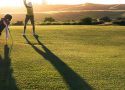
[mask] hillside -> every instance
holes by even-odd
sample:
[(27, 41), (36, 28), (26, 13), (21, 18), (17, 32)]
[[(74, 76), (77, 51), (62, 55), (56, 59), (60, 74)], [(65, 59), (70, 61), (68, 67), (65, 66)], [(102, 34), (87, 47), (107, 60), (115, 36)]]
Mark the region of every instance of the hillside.
[[(110, 8), (116, 5), (116, 4), (111, 5), (99, 4), (85, 3), (87, 4), (73, 5), (34, 5), (34, 9), (35, 15), (36, 20), (39, 21), (43, 20), (46, 16), (50, 16), (55, 18), (55, 19), (60, 21), (75, 20), (79, 20), (84, 17), (89, 17), (87, 16), (97, 18), (104, 16), (108, 16), (112, 18), (114, 18), (124, 16), (125, 5), (123, 4), (119, 5), (117, 8), (113, 9)], [(6, 13), (8, 13), (12, 14), (14, 18), (13, 17), (13, 21), (15, 21), (19, 20), (20, 17), (20, 20), (24, 20), (26, 12), (26, 11), (25, 7), (20, 7), (16, 8), (12, 7), (7, 7), (5, 8), (6, 7), (0, 9), (1, 16), (0, 14), (0, 18), (1, 17)]]
[[(41, 12), (56, 11), (68, 11), (71, 10), (69, 11), (80, 10), (113, 10), (110, 8), (116, 5), (116, 4), (109, 5), (103, 4), (99, 4), (85, 3), (87, 4), (72, 5), (34, 5), (34, 11), (37, 12)], [(12, 7), (1, 7), (0, 11), (1, 13), (14, 12), (19, 12), (17, 13), (21, 12), (24, 12), (25, 11), (25, 7), (16, 7), (18, 8)], [(123, 4), (120, 5), (116, 7), (118, 8), (115, 8), (115, 10), (125, 10), (125, 5)]]

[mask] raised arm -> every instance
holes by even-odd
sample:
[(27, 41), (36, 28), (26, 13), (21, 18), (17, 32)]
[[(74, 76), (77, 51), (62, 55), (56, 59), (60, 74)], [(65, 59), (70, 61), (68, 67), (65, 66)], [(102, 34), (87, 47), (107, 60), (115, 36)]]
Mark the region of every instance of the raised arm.
[(26, 0), (24, 0), (24, 4), (27, 8)]

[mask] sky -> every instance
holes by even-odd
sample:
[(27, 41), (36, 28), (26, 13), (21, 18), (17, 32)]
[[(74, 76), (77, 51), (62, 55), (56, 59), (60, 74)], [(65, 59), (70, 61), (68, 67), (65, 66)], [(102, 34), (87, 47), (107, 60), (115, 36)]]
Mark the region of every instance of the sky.
[[(123, 4), (121, 3), (125, 4), (125, 0), (47, 0), (45, 1), (49, 4), (79, 4), (90, 3), (94, 3), (107, 4), (121, 4), (119, 3)], [(0, 2), (0, 6), (23, 6), (23, 0), (1, 0)], [(38, 4), (42, 3), (43, 0), (26, 0), (28, 1), (32, 1), (34, 3)]]
[(125, 0), (47, 0), (48, 2), (49, 3), (56, 4), (54, 3), (59, 4), (63, 4), (61, 3), (66, 4), (77, 4), (90, 3), (94, 3), (107, 4), (114, 4), (125, 3)]

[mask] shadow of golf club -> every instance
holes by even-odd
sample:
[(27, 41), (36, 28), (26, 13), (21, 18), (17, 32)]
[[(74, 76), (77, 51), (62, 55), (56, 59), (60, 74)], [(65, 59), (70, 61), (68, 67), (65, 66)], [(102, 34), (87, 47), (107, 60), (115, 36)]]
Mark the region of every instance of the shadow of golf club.
[(9, 53), (10, 49), (7, 44), (6, 46), (5, 44), (4, 49), (4, 57), (3, 59), (0, 54), (0, 58), (0, 90), (19, 90), (16, 84), (16, 82), (12, 74), (13, 74), (13, 70), (11, 66), (11, 61), (10, 54)]
[(58, 57), (47, 48), (44, 44), (39, 41), (38, 36), (35, 36), (35, 38), (38, 42), (40, 46), (41, 45), (44, 51), (41, 50), (31, 43), (26, 36), (23, 37), (26, 39), (27, 43), (31, 45), (34, 50), (43, 57), (50, 62), (53, 66), (60, 74), (63, 78), (69, 88), (69, 90), (92, 90), (92, 87), (84, 80), (75, 72), (67, 65)]

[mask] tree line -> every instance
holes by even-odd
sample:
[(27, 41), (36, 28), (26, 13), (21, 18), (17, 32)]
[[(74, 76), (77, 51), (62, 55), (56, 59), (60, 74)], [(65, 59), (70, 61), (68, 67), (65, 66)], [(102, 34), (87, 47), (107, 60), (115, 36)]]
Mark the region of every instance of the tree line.
[[(85, 17), (78, 21), (73, 20), (63, 21), (65, 22), (55, 20), (53, 17), (45, 17), (44, 20), (39, 23), (35, 23), (38, 25), (109, 25), (107, 24), (112, 25), (125, 25), (125, 18), (123, 17), (119, 17), (115, 19), (113, 19), (107, 16), (106, 16), (99, 18)], [(24, 25), (24, 22), (22, 21), (18, 21), (14, 23), (11, 24), (14, 25)]]

